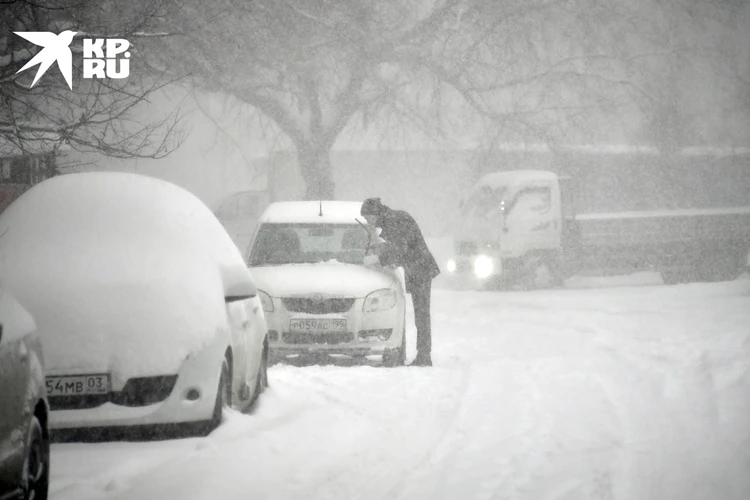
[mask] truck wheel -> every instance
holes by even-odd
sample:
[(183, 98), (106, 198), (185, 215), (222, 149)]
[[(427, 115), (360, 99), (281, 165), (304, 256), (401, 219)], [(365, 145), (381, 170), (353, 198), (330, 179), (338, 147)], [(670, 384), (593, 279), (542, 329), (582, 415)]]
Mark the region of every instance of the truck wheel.
[(523, 287), (528, 290), (549, 289), (564, 286), (564, 281), (559, 272), (559, 267), (547, 260), (537, 260), (530, 262), (529, 268), (520, 279)]
[(560, 280), (553, 271), (552, 267), (546, 263), (543, 262), (536, 266), (536, 267), (530, 274), (530, 284), (532, 289), (549, 289), (558, 286)]
[(742, 272), (744, 262), (742, 256), (732, 252), (727, 251), (725, 252), (718, 252), (709, 256), (700, 263), (698, 280), (705, 282), (716, 282), (731, 281), (737, 279)]

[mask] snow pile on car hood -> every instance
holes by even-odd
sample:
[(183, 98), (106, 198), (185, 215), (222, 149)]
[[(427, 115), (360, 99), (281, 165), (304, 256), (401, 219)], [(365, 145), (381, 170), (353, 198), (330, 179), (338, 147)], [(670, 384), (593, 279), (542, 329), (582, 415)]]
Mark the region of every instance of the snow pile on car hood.
[(275, 266), (253, 267), (252, 272), (259, 288), (274, 297), (301, 295), (313, 293), (320, 293), (333, 296), (345, 296), (363, 298), (373, 291), (386, 288), (404, 289), (402, 271), (391, 270), (384, 268), (380, 270), (357, 265), (334, 262), (329, 262), (313, 264), (291, 264)]
[(0, 216), (0, 272), (0, 279), (36, 319), (42, 338), (48, 373), (83, 372), (118, 372), (143, 376), (174, 372), (187, 355), (200, 349), (218, 330), (227, 328), (221, 274), (222, 266), (243, 262), (239, 251), (210, 211), (199, 199), (183, 189), (164, 181), (129, 173), (98, 172), (66, 175), (48, 180), (27, 191)]

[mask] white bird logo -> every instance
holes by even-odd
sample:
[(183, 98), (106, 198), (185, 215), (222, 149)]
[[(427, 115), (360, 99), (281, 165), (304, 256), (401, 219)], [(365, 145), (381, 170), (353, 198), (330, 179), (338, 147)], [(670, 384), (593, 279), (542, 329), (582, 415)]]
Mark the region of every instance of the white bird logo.
[(39, 64), (39, 68), (32, 83), (30, 88), (33, 88), (36, 83), (45, 73), (55, 61), (71, 91), (72, 89), (72, 54), (69, 46), (77, 32), (66, 30), (57, 35), (49, 32), (13, 32), (17, 35), (27, 40), (36, 45), (44, 48), (39, 52), (19, 70), (15, 73), (17, 74), (33, 66)]

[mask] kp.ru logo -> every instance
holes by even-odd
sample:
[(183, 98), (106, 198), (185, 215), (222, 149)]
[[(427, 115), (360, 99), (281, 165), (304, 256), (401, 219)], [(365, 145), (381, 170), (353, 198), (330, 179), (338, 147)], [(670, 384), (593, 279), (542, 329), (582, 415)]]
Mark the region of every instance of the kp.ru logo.
[[(98, 78), (104, 78), (123, 79), (129, 76), (129, 61), (130, 53), (126, 50), (131, 46), (127, 40), (118, 38), (98, 39), (83, 38), (83, 62), (82, 77), (87, 79)], [(66, 30), (57, 35), (49, 32), (13, 32), (19, 36), (43, 48), (15, 74), (19, 73), (38, 64), (39, 68), (31, 85), (31, 89), (55, 61), (71, 91), (72, 89), (72, 54), (69, 46), (77, 32)]]

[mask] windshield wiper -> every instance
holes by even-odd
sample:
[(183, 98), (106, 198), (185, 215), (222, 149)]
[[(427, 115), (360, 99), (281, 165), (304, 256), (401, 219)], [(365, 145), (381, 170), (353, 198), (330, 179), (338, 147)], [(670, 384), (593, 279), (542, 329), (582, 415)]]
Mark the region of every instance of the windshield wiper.
[(365, 249), (365, 255), (368, 255), (371, 244), (371, 234), (366, 225), (363, 223), (357, 218), (355, 218), (355, 220), (363, 229), (366, 232), (368, 239), (367, 245)]

